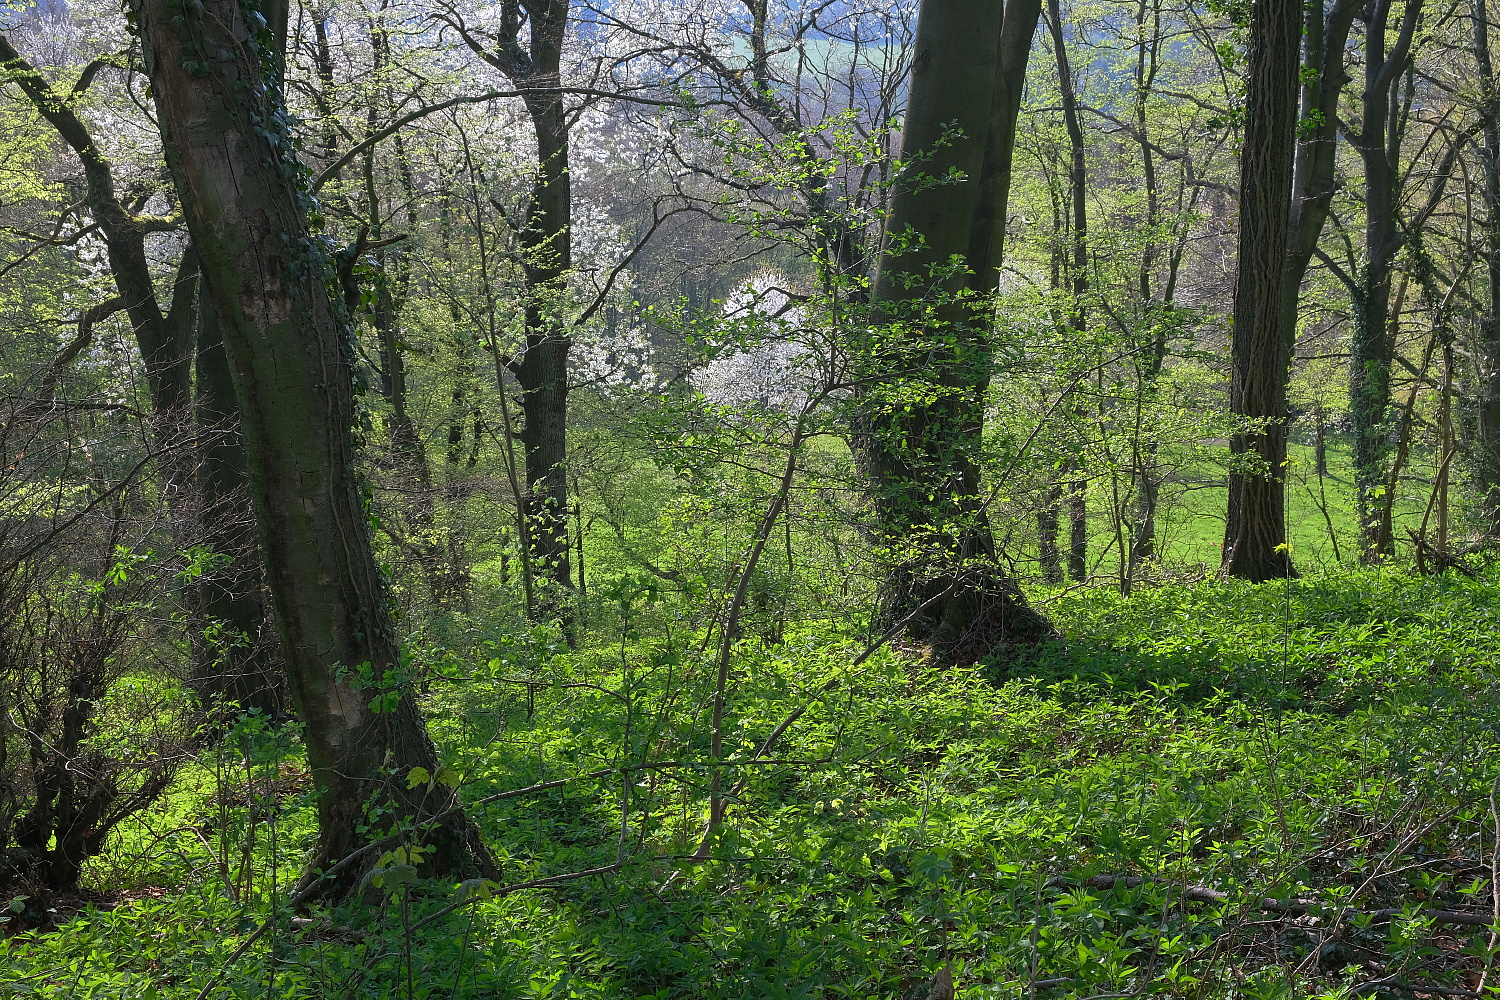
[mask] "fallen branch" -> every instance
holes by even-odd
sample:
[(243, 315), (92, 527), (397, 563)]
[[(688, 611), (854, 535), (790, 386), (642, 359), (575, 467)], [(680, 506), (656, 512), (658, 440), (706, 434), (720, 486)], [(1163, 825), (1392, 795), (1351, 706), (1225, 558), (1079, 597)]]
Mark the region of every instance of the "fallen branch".
[(1463, 989), (1425, 984), (1410, 984), (1396, 976), (1390, 976), (1382, 979), (1372, 980), (1356, 984), (1352, 987), (1353, 991), (1386, 987), (1393, 987), (1412, 993), (1432, 994), (1444, 996), (1477, 997), (1484, 995), (1479, 992)]
[[(1307, 899), (1279, 900), (1264, 896), (1257, 904), (1258, 910), (1290, 916), (1302, 916), (1320, 910), (1337, 910), (1336, 920), (1348, 916), (1367, 916), (1375, 920), (1388, 920), (1406, 912), (1405, 908), (1388, 908), (1373, 910), (1340, 909), (1323, 902)], [(1482, 927), (1491, 926), (1494, 921), (1492, 914), (1485, 914), (1435, 909), (1420, 910), (1422, 916), (1437, 923)], [(1135, 888), (1148, 881), (1177, 885), (1164, 879), (1147, 879), (1140, 876), (1105, 876), (1093, 876), (1083, 881), (1081, 886), (1098, 889)], [(1202, 885), (1181, 885), (1183, 897), (1189, 901), (1220, 904), (1231, 902), (1231, 894)], [(1066, 887), (1067, 883), (1060, 879), (1052, 879), (1046, 884), (1052, 888)]]

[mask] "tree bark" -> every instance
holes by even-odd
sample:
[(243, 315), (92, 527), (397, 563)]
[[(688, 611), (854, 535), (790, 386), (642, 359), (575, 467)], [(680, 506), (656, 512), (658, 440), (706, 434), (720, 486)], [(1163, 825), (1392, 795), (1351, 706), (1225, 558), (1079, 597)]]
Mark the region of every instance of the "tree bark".
[(1253, 6), (1245, 136), (1241, 159), (1238, 255), (1233, 336), (1231, 411), (1253, 425), (1239, 434), (1241, 451), (1255, 456), (1261, 468), (1243, 473), (1235, 536), (1226, 538), (1224, 569), (1228, 575), (1257, 582), (1295, 575), (1285, 533), (1286, 390), (1292, 356), (1282, 323), (1282, 295), (1292, 188), (1302, 7), (1296, 0), (1260, 0)]
[[(871, 482), (877, 533), (888, 549), (890, 566), (881, 587), (880, 608), (887, 627), (904, 621), (910, 634), (945, 660), (972, 660), (1052, 635), (1051, 627), (1001, 569), (980, 492), (980, 457), (984, 402), (991, 370), (990, 313), (1001, 260), (1016, 119), (1026, 62), (1040, 9), (1040, 0), (1013, 0), (1005, 6), (983, 0), (924, 0), (919, 15), (909, 103), (903, 138), (903, 159), (914, 161), (895, 188), (875, 284), (876, 317), (869, 361), (873, 368), (900, 373), (871, 390), (864, 399), (866, 428), (859, 442), (861, 462)], [(926, 185), (917, 182), (952, 172), (962, 180)]]
[[(1303, 24), (1304, 48), (1298, 131), (1294, 160), (1286, 261), (1283, 270), (1281, 308), (1282, 335), (1287, 344), (1294, 344), (1298, 329), (1298, 308), (1301, 287), (1328, 215), (1335, 190), (1335, 155), (1337, 147), (1339, 97), (1349, 78), (1345, 70), (1345, 50), (1350, 29), (1362, 6), (1362, 0), (1335, 0), (1332, 8), (1326, 12), (1321, 1), (1306, 5)], [(1244, 477), (1232, 471), (1229, 478), (1230, 495), (1226, 525), (1226, 546), (1231, 546), (1239, 531)], [(1247, 442), (1238, 435), (1231, 438), (1232, 453), (1243, 454)]]
[[(330, 257), (307, 228), (310, 198), (299, 186), (300, 173), (276, 77), (277, 37), (254, 8), (224, 0), (186, 8), (170, 0), (137, 0), (133, 4), (169, 164), (201, 262), (203, 281), (219, 319), (239, 405), (257, 523), (294, 703), (304, 724), (307, 753), (316, 788), (320, 839), (312, 870), (331, 864), (404, 823), (430, 847), (423, 868), (436, 875), (488, 869), (488, 857), (446, 784), (407, 781), (415, 767), (438, 773), (435, 753), (400, 664), (389, 608), (373, 553), (355, 460), (350, 324), (328, 284), (336, 278)], [(355, 889), (361, 874), (352, 867), (328, 886), (330, 893)]]

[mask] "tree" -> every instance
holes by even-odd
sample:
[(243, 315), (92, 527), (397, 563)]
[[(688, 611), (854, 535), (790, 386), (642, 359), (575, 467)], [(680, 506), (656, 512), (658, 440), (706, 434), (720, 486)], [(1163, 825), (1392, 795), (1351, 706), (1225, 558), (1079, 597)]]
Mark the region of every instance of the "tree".
[[(228, 389), (227, 360), (217, 342), (217, 324), (198, 301), (198, 259), (190, 244), (183, 249), (170, 286), (168, 310), (161, 309), (146, 243), (149, 235), (180, 229), (181, 219), (143, 214), (128, 207), (119, 196), (112, 166), (76, 106), (99, 72), (113, 65), (107, 57), (91, 61), (66, 93), (47, 81), (0, 33), (0, 54), (8, 73), (83, 164), (87, 204), (104, 238), (110, 270), (118, 293), (113, 306), (129, 316), (146, 374), (159, 447), (170, 449), (162, 466), (161, 495), (179, 505), (186, 491), (195, 485), (200, 515), (196, 542), (230, 561), (201, 575), (191, 599), (194, 616), (194, 681), (201, 696), (270, 711), (279, 710), (279, 682), (269, 646), (259, 635), (266, 618), (261, 598), (260, 556), (244, 525), (247, 474), (237, 437), (238, 409)], [(191, 427), (199, 444), (197, 450), (177, 447)]]
[(889, 625), (905, 622), (908, 631), (946, 658), (975, 659), (997, 649), (1038, 641), (1052, 632), (1045, 618), (1031, 608), (998, 563), (980, 483), (984, 404), (992, 366), (990, 308), (998, 279), (1021, 86), (1040, 7), (1039, 0), (1012, 0), (1003, 6), (978, 0), (924, 0), (919, 15), (902, 157), (906, 164), (893, 192), (874, 289), (875, 322), (869, 346), (873, 365), (896, 373), (870, 390), (863, 401), (860, 459), (870, 480), (878, 538), (889, 549), (890, 568), (881, 584), (880, 617)]
[(1257, 582), (1295, 575), (1285, 533), (1285, 466), (1287, 431), (1286, 391), (1292, 350), (1282, 322), (1283, 280), (1292, 189), (1301, 16), (1297, 0), (1258, 0), (1252, 12), (1244, 147), (1241, 155), (1239, 245), (1234, 310), (1231, 410), (1249, 425), (1237, 434), (1236, 452), (1254, 455), (1260, 468), (1239, 471), (1242, 485), (1233, 538), (1226, 537), (1224, 569), (1229, 575)]
[(1480, 320), (1479, 369), (1477, 409), (1477, 469), (1486, 528), (1490, 535), (1500, 535), (1500, 79), (1496, 75), (1489, 39), (1489, 24), (1484, 0), (1476, 0), (1472, 16), (1473, 48), (1479, 84), (1478, 109), (1482, 127), (1483, 202), (1486, 214), (1484, 228), (1484, 274), (1488, 308)]
[[(436, 754), (405, 678), (370, 534), (356, 463), (349, 318), (328, 286), (336, 275), (332, 254), (308, 230), (309, 205), (277, 81), (285, 24), (238, 0), (220, 0), (186, 10), (170, 0), (143, 0), (133, 5), (168, 159), (232, 368), (251, 480), (251, 493), (292, 695), (299, 713), (316, 790), (320, 840), (312, 868), (334, 864), (395, 833), (429, 840), (424, 867), (437, 875), (493, 868), (486, 851), (446, 784), (413, 778), (439, 773)], [(359, 866), (350, 866), (328, 889), (358, 886)]]
[(525, 462), (527, 544), (537, 568), (564, 590), (572, 589), (568, 536), (567, 415), (569, 331), (563, 322), (562, 309), (572, 268), (572, 199), (569, 163), (571, 114), (565, 104), (562, 82), (562, 55), (569, 17), (569, 0), (512, 0), (501, 5), (500, 28), (487, 38), (451, 10), (442, 17), (477, 55), (503, 74), (521, 92), (536, 140), (535, 175), (525, 221), (519, 232), (527, 294), (525, 304), (525, 343), (518, 355), (504, 360), (519, 385), (523, 425), (520, 434)]
[[(1066, 269), (1070, 273), (1073, 299), (1068, 319), (1072, 328), (1081, 335), (1087, 324), (1085, 301), (1089, 288), (1087, 204), (1087, 163), (1073, 75), (1069, 61), (1058, 0), (1049, 0), (1045, 20), (1052, 42), (1057, 69), (1061, 102), (1069, 143), (1068, 189), (1070, 253)], [(1078, 476), (1067, 487), (1070, 527), (1068, 566), (1070, 577), (1077, 582), (1087, 578), (1087, 480)], [(1053, 576), (1051, 566), (1056, 560), (1057, 505), (1050, 496), (1055, 491), (1060, 499), (1062, 490), (1054, 487), (1039, 514), (1039, 520), (1046, 571)]]
[[(84, 170), (86, 204), (103, 237), (111, 272), (120, 295), (120, 306), (129, 316), (144, 364), (159, 437), (168, 438), (181, 432), (186, 424), (191, 397), (192, 354), (196, 258), (185, 252), (172, 286), (170, 309), (163, 311), (154, 286), (146, 246), (147, 235), (177, 229), (180, 220), (134, 212), (120, 199), (111, 165), (74, 107), (100, 72), (111, 64), (110, 59), (91, 60), (67, 93), (53, 86), (15, 47), (5, 34), (0, 32), (0, 65), (78, 158)], [(169, 485), (181, 488), (181, 481)]]
[(1379, 501), (1385, 480), (1384, 466), (1389, 451), (1387, 414), (1391, 401), (1391, 369), (1396, 349), (1388, 317), (1395, 259), (1406, 239), (1398, 218), (1398, 203), (1402, 179), (1399, 165), (1400, 141), (1407, 117), (1397, 113), (1398, 91), (1409, 66), (1413, 38), (1422, 10), (1422, 0), (1407, 2), (1395, 41), (1387, 49), (1392, 0), (1369, 0), (1365, 6), (1364, 85), (1360, 99), (1360, 128), (1344, 127), (1348, 140), (1360, 157), (1365, 181), (1365, 255), (1357, 274), (1343, 276), (1353, 301), (1353, 329), (1350, 347), (1350, 416), (1353, 427), (1357, 508), (1366, 561), (1378, 561), (1390, 553), (1392, 541), (1390, 506)]
[[(1282, 276), (1281, 309), (1282, 337), (1289, 357), (1298, 335), (1301, 289), (1329, 213), (1336, 186), (1336, 162), (1339, 97), (1349, 78), (1345, 69), (1345, 49), (1351, 26), (1361, 7), (1361, 0), (1336, 0), (1328, 12), (1320, 1), (1307, 4), (1304, 12), (1302, 81), (1288, 225), (1287, 250)], [(1246, 478), (1240, 470), (1230, 470), (1225, 545), (1230, 548), (1239, 536)], [(1243, 436), (1233, 435), (1231, 445), (1233, 454), (1245, 454), (1247, 443)]]

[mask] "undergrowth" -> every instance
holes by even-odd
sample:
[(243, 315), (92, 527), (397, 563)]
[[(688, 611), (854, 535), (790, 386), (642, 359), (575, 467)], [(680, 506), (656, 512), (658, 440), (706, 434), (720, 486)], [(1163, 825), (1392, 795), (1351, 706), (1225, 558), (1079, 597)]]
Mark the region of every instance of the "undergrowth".
[[(307, 779), (291, 738), (254, 719), (184, 775), (174, 793), (119, 838), (90, 874), (96, 897), (53, 932), (20, 932), (7, 939), (0, 993), (36, 997), (452, 998), (457, 997), (927, 997), (947, 969), (961, 998), (1167, 995), (1184, 997), (1467, 996), (1490, 992), (1494, 943), (1496, 726), (1500, 723), (1493, 644), (1497, 581), (1357, 572), (1259, 587), (1213, 582), (1143, 591), (1126, 600), (1102, 589), (1057, 594), (1047, 609), (1069, 637), (1020, 662), (941, 671), (888, 651), (848, 668), (863, 646), (857, 636), (790, 635), (777, 646), (746, 640), (735, 657), (726, 784), (737, 796), (705, 863), (692, 857), (705, 829), (711, 657), (691, 630), (625, 628), (574, 654), (544, 630), (409, 644), (447, 772), (470, 801), (543, 782), (577, 780), (475, 809), (509, 884), (601, 868), (601, 874), (536, 888), (385, 884), (377, 908), (294, 913), (282, 905), (312, 842)], [(763, 757), (756, 752), (781, 721), (808, 706)], [(232, 963), (228, 959), (265, 920), (269, 930)], [(1436, 910), (1485, 916), (1465, 924), (1445, 923)]]

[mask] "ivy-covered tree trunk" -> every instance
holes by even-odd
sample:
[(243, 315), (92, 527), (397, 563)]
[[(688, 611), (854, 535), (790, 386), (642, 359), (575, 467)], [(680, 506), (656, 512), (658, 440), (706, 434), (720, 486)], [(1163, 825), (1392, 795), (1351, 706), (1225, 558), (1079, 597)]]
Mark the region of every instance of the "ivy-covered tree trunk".
[[(430, 850), (425, 865), (436, 875), (488, 868), (487, 856), (450, 789), (439, 782), (407, 782), (414, 768), (437, 774), (437, 757), (401, 669), (393, 626), (371, 544), (364, 494), (356, 470), (350, 324), (328, 286), (334, 271), (323, 245), (307, 231), (308, 196), (302, 188), (277, 80), (277, 34), (252, 4), (233, 0), (184, 5), (177, 0), (138, 0), (131, 7), (140, 30), (169, 164), (200, 259), (203, 281), (220, 323), (239, 405), (255, 513), (292, 696), (302, 721), (317, 797), (319, 844), (312, 869), (331, 864), (405, 823)], [(353, 865), (329, 892), (359, 884)]]
[(1487, 307), (1480, 326), (1479, 378), (1477, 388), (1477, 476), (1486, 526), (1491, 537), (1500, 537), (1500, 79), (1497, 80), (1489, 40), (1486, 0), (1476, 0), (1472, 16), (1473, 46), (1480, 87), (1480, 114), (1486, 155), (1482, 156), (1485, 217), (1485, 280)]
[(1287, 392), (1292, 348), (1282, 324), (1283, 280), (1291, 199), (1302, 17), (1299, 0), (1260, 0), (1253, 7), (1250, 48), (1250, 72), (1240, 178), (1238, 259), (1232, 349), (1231, 411), (1252, 425), (1236, 434), (1234, 451), (1255, 459), (1261, 468), (1241, 471), (1234, 537), (1226, 537), (1224, 567), (1228, 575), (1257, 582), (1295, 575), (1285, 533), (1285, 466), (1287, 431)]
[(1365, 239), (1363, 268), (1349, 281), (1353, 310), (1349, 379), (1350, 419), (1353, 428), (1356, 501), (1365, 561), (1376, 562), (1390, 554), (1392, 542), (1390, 506), (1382, 501), (1389, 451), (1388, 411), (1391, 403), (1391, 368), (1396, 350), (1388, 329), (1392, 271), (1404, 238), (1398, 219), (1400, 179), (1399, 153), (1401, 118), (1393, 113), (1400, 81), (1408, 66), (1412, 41), (1422, 7), (1422, 0), (1412, 0), (1406, 6), (1396, 40), (1387, 48), (1392, 0), (1369, 0), (1365, 10), (1365, 77), (1359, 130), (1345, 129), (1364, 167)]
[(914, 639), (930, 644), (939, 658), (963, 661), (1043, 639), (1053, 632), (999, 565), (982, 493), (980, 461), (985, 400), (993, 363), (990, 314), (998, 277), (1021, 83), (1040, 8), (1039, 0), (1013, 0), (1004, 6), (985, 0), (923, 0), (919, 14), (908, 112), (903, 134), (903, 158), (913, 162), (895, 188), (875, 285), (875, 315), (867, 347), (870, 368), (891, 374), (866, 394), (858, 444), (861, 462), (871, 482), (877, 534), (887, 553), (888, 569), (880, 591), (881, 613), (888, 627), (902, 624)]

